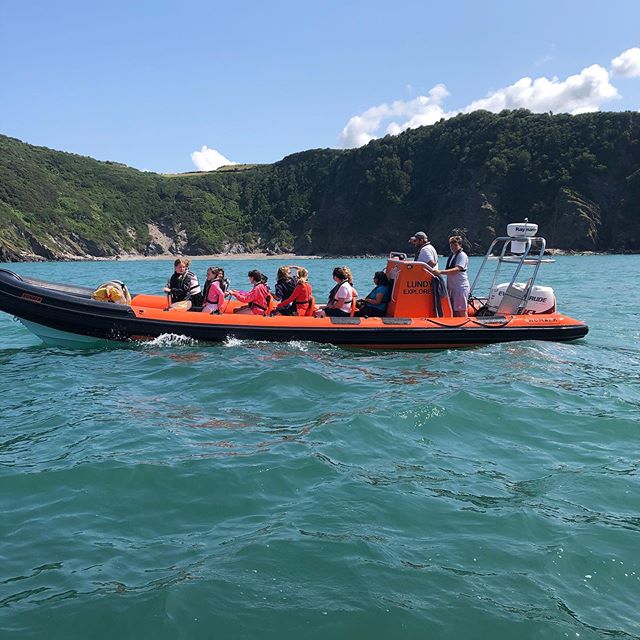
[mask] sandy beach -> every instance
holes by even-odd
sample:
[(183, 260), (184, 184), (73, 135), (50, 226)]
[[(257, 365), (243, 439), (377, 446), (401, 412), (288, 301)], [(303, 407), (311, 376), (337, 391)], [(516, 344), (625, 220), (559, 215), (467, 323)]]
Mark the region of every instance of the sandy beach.
[[(307, 256), (302, 256), (294, 254), (282, 254), (252, 253), (239, 253), (235, 254), (211, 254), (190, 256), (184, 255), (194, 261), (198, 260), (223, 261), (256, 260), (274, 260), (286, 262), (290, 262), (293, 260), (301, 260), (318, 259), (322, 256), (311, 255)], [(162, 254), (160, 255), (147, 256), (139, 255), (121, 255), (117, 257), (102, 259), (113, 261), (160, 261), (173, 260), (180, 256), (172, 254)]]

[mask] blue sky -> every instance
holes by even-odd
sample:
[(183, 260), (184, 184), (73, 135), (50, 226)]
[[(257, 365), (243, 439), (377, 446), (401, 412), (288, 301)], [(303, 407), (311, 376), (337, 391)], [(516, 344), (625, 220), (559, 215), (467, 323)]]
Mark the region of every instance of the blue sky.
[(267, 163), (309, 148), (358, 146), (373, 138), (477, 108), (497, 110), (522, 106), (533, 110), (576, 113), (586, 110), (640, 110), (640, 3), (635, 0), (571, 0), (430, 2), (330, 1), (211, 2), (117, 1), (0, 1), (0, 133), (34, 144), (124, 163), (139, 169), (170, 173), (212, 168), (220, 162)]

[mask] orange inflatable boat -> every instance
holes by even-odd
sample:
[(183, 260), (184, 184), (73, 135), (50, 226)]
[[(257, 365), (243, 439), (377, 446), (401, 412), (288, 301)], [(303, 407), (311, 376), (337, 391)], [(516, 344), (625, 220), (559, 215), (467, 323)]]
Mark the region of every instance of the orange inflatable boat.
[[(552, 260), (544, 257), (545, 240), (534, 235), (537, 227), (526, 222), (509, 226), (509, 234), (492, 242), (472, 286), (468, 317), (454, 317), (443, 277), (435, 276), (426, 264), (407, 260), (404, 254), (392, 253), (387, 260), (386, 273), (391, 282), (391, 297), (385, 317), (335, 317), (248, 315), (232, 313), (241, 304), (230, 300), (221, 314), (213, 315), (178, 309), (166, 311), (166, 296), (138, 294), (115, 303), (112, 299), (94, 300), (94, 289), (58, 284), (22, 277), (8, 270), (0, 269), (0, 309), (17, 317), (24, 325), (48, 344), (92, 343), (103, 340), (122, 341), (152, 340), (164, 334), (183, 335), (201, 342), (219, 342), (230, 338), (270, 341), (311, 341), (352, 347), (394, 349), (421, 349), (461, 347), (522, 340), (544, 340), (565, 341), (584, 337), (588, 331), (588, 326), (557, 311), (553, 290), (535, 284), (539, 266)], [(477, 297), (477, 290), (483, 281), (487, 266), (495, 261), (497, 266), (486, 297)], [(500, 275), (506, 267), (512, 268), (510, 277), (499, 283)], [(522, 282), (525, 268), (532, 268), (532, 274)]]

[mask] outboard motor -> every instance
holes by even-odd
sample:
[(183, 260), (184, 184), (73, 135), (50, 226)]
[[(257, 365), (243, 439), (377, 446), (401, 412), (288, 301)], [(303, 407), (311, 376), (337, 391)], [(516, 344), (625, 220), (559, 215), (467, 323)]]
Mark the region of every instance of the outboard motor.
[[(553, 289), (548, 286), (534, 285), (531, 289), (523, 311), (524, 314), (540, 314), (553, 313), (556, 308), (556, 301)], [(488, 310), (495, 313), (499, 307), (504, 295), (510, 283), (503, 283), (494, 287), (491, 291), (487, 303)], [(526, 283), (520, 283), (516, 282), (511, 286), (523, 294), (526, 287)]]

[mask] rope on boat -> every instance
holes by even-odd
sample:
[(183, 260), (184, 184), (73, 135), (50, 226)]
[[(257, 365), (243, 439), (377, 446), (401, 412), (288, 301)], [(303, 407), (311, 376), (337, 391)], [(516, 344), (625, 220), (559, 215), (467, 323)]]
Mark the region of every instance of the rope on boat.
[(456, 325), (440, 322), (431, 318), (426, 318), (427, 321), (442, 327), (449, 328), (459, 328), (463, 326), (469, 322), (470, 320), (471, 319), (467, 318), (461, 323)]
[(489, 328), (500, 328), (505, 326), (511, 322), (512, 318), (504, 317), (502, 321), (480, 321), (473, 319), (472, 321), (479, 326)]

